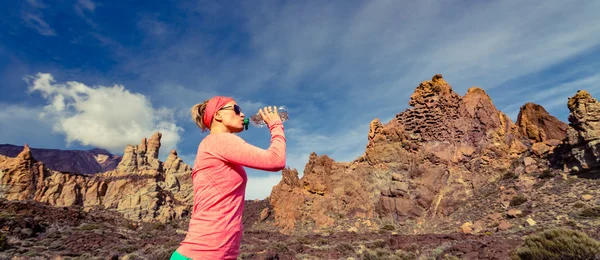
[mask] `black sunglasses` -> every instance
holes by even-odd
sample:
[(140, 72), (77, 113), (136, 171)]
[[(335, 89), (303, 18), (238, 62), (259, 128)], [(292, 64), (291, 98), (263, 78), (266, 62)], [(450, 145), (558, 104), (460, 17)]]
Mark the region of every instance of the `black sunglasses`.
[[(239, 114), (243, 111), (242, 110), (237, 104), (235, 105), (234, 106), (233, 104), (233, 109), (236, 114), (237, 115), (241, 115)], [(221, 110), (225, 110), (232, 107), (232, 106), (226, 106), (220, 109)]]

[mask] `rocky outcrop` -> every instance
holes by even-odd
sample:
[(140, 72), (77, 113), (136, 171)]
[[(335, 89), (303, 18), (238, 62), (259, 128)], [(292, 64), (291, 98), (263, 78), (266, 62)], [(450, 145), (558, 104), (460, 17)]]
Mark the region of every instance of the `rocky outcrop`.
[(56, 206), (80, 206), (87, 210), (98, 207), (118, 211), (129, 219), (147, 221), (160, 221), (165, 222), (187, 216), (191, 211), (193, 196), (191, 180), (191, 168), (178, 157), (176, 151), (172, 151), (164, 163), (158, 161), (161, 134), (156, 132), (148, 142), (144, 138), (139, 146), (127, 146), (123, 159), (115, 170), (93, 175), (85, 175), (59, 172), (48, 169), (44, 162), (38, 161), (33, 157), (28, 146), (15, 158), (0, 156), (0, 197), (12, 200), (33, 200)]
[(327, 227), (334, 224), (356, 228), (371, 225), (373, 219), (386, 219), (393, 222), (441, 217), (449, 215), (476, 192), (478, 188), (496, 179), (507, 169), (511, 167), (511, 163), (529, 149), (529, 142), (505, 114), (498, 111), (485, 91), (479, 88), (471, 88), (464, 97), (459, 96), (440, 75), (435, 75), (431, 81), (424, 81), (416, 89), (409, 102), (410, 108), (396, 115), (395, 119), (385, 124), (376, 119), (371, 122), (367, 146), (363, 155), (349, 163), (335, 162), (327, 156), (312, 154), (305, 168), (303, 177), (299, 179), (296, 170), (283, 170), (283, 180), (274, 188), (270, 197), (276, 222), (285, 231), (301, 226), (314, 224), (315, 228)]
[(564, 155), (565, 165), (567, 170), (575, 172), (586, 171), (600, 167), (600, 103), (585, 90), (581, 90), (568, 100), (568, 106), (570, 113), (568, 119), (570, 123), (567, 132), (565, 142), (568, 146)]
[(128, 145), (125, 149), (122, 161), (117, 167), (118, 171), (127, 173), (140, 171), (149, 172), (146, 170), (155, 171), (160, 171), (160, 164), (158, 158), (158, 154), (160, 147), (160, 141), (162, 134), (158, 132), (153, 134), (149, 140), (143, 138), (139, 145)]
[(542, 106), (532, 103), (526, 103), (525, 105), (521, 106), (516, 124), (519, 128), (519, 132), (527, 137), (534, 142), (543, 142), (549, 140), (557, 140), (562, 141), (566, 136), (567, 124), (550, 115)]
[[(113, 155), (107, 151), (102, 149), (80, 150), (65, 150), (53, 149), (29, 148), (33, 156), (36, 160), (44, 162), (44, 165), (50, 169), (61, 172), (66, 172), (84, 174), (94, 174), (114, 170), (121, 160), (121, 156)], [(25, 148), (22, 146), (12, 145), (8, 144), (0, 145), (0, 154), (9, 157), (16, 157)]]

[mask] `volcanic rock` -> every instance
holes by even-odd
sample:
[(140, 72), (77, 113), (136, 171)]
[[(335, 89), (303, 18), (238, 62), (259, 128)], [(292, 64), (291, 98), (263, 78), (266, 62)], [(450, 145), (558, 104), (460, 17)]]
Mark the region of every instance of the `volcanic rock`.
[(532, 103), (527, 103), (521, 107), (518, 116), (516, 124), (519, 128), (519, 132), (527, 137), (534, 142), (542, 142), (553, 139), (556, 140), (563, 140), (566, 136), (567, 124), (550, 115), (542, 106)]
[(567, 131), (567, 135), (565, 141), (568, 146), (564, 155), (565, 165), (569, 171), (577, 172), (589, 170), (600, 167), (600, 103), (585, 90), (581, 90), (568, 100), (568, 106), (570, 113), (568, 119), (570, 123)]
[(363, 219), (384, 219), (396, 223), (418, 218), (423, 219), (447, 216), (453, 212), (472, 196), (478, 188), (497, 179), (503, 171), (511, 167), (511, 162), (529, 149), (527, 138), (519, 133), (517, 126), (511, 122), (510, 118), (496, 109), (488, 95), (480, 88), (471, 88), (464, 97), (459, 96), (438, 73), (429, 81), (422, 82), (415, 90), (409, 102), (410, 108), (396, 115), (395, 119), (385, 124), (376, 119), (371, 122), (366, 149), (363, 155), (349, 163), (336, 162), (325, 155), (311, 154), (302, 178), (298, 179), (297, 171), (289, 169), (282, 171), (283, 179), (272, 191), (270, 198), (277, 225), (285, 231), (301, 226), (320, 228), (335, 224), (362, 227)]

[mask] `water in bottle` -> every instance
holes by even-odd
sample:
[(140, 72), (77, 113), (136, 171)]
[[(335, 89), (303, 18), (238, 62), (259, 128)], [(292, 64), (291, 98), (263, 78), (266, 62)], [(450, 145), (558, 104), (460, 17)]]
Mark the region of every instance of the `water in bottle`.
[[(262, 118), (259, 113), (254, 114), (256, 115), (251, 116), (249, 121), (251, 122), (253, 126), (258, 127), (264, 127), (267, 125)], [(279, 106), (278, 108), (277, 106), (277, 111), (280, 117), (283, 122), (289, 119), (287, 108), (284, 106)]]

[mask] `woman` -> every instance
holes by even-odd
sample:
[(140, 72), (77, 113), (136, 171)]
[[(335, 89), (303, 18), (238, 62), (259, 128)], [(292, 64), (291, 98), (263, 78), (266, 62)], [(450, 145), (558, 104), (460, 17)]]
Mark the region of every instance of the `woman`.
[(192, 117), (203, 132), (210, 130), (210, 134), (205, 137), (199, 145), (192, 173), (192, 179), (194, 190), (194, 198), (192, 214), (187, 235), (170, 259), (237, 259), (243, 231), (242, 216), (244, 205), (247, 177), (243, 166), (268, 171), (279, 171), (285, 167), (286, 143), (282, 121), (276, 112), (278, 108), (266, 107), (258, 111), (270, 129), (271, 135), (271, 143), (268, 149), (264, 150), (249, 144), (235, 134), (243, 130), (244, 115), (235, 101), (229, 97), (216, 96), (200, 104), (193, 106), (191, 110)]

